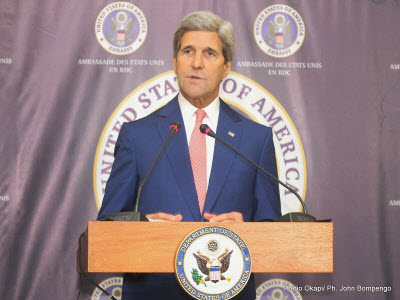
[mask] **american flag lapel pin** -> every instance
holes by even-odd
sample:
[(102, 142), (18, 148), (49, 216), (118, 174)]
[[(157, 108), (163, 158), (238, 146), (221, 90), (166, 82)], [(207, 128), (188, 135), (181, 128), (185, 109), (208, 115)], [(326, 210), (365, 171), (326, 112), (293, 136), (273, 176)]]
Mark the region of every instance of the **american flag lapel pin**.
[(229, 131), (228, 133), (231, 137), (235, 137), (235, 134), (233, 132)]

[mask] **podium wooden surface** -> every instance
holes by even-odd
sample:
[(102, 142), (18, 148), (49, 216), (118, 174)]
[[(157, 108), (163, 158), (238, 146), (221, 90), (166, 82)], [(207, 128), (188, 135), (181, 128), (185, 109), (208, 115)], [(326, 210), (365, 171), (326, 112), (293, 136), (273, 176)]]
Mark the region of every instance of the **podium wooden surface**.
[[(83, 240), (82, 253), (83, 272), (137, 272), (162, 273), (175, 272), (175, 258), (179, 246), (186, 236), (199, 228), (217, 224), (189, 222), (173, 223), (149, 222), (128, 222), (90, 221)], [(282, 273), (293, 272), (309, 273), (313, 272), (333, 272), (333, 223), (264, 223), (227, 224), (222, 226), (234, 231), (243, 239), (250, 251), (252, 259), (252, 272), (257, 273), (282, 272)]]

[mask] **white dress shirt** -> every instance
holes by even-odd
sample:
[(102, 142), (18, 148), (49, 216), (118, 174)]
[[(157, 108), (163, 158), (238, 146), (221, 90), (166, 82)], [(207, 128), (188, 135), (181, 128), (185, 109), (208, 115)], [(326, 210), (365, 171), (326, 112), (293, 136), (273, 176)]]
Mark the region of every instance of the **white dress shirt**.
[[(199, 110), (183, 97), (181, 93), (178, 94), (178, 100), (182, 115), (186, 132), (188, 145), (189, 145), (192, 132), (193, 131), (196, 119), (195, 111)], [(216, 134), (217, 129), (219, 113), (220, 103), (219, 96), (206, 107), (202, 109), (208, 114), (204, 117), (203, 124), (207, 124)], [(214, 150), (215, 139), (206, 135), (207, 163), (207, 189), (208, 185), (212, 167)]]

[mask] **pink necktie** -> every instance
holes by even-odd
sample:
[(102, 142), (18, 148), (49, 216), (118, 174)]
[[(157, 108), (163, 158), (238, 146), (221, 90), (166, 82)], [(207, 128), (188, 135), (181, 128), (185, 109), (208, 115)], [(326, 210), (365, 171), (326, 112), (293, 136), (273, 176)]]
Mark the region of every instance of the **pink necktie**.
[(189, 150), (195, 185), (198, 197), (200, 212), (202, 214), (205, 202), (207, 190), (207, 168), (206, 145), (206, 135), (200, 132), (199, 128), (202, 123), (206, 113), (204, 110), (199, 109), (195, 112), (196, 118), (195, 126), (192, 132), (189, 145)]

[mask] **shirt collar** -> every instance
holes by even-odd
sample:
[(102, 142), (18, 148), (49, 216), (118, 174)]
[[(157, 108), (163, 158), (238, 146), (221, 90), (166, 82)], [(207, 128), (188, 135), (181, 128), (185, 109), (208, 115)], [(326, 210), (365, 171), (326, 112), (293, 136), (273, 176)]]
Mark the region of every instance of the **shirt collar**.
[[(220, 106), (220, 101), (219, 97), (216, 97), (207, 107), (203, 108), (207, 115), (205, 118), (209, 120), (206, 120), (212, 123), (208, 124), (211, 128), (215, 128), (218, 123), (219, 110)], [(179, 93), (178, 98), (179, 105), (181, 110), (184, 121), (189, 120), (194, 117), (195, 119), (195, 113), (198, 109), (185, 99), (181, 93)]]

